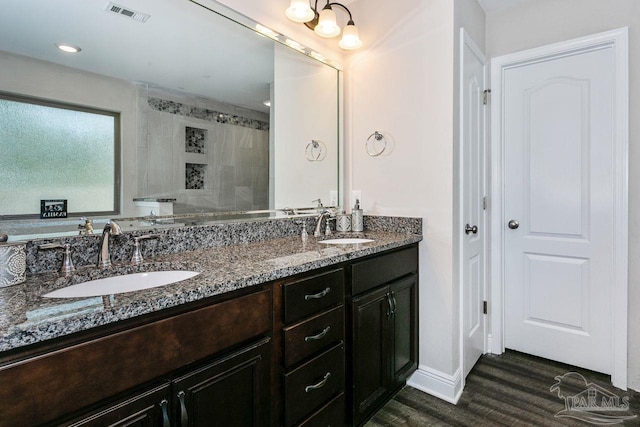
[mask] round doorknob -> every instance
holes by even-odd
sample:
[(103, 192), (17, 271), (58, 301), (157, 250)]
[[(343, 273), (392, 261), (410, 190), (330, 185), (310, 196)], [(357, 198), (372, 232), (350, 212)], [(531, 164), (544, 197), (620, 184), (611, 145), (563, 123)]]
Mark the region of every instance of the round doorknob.
[(468, 236), (469, 233), (477, 234), (478, 230), (478, 228), (476, 225), (472, 226), (471, 227), (468, 223), (467, 225), (466, 223), (465, 232)]
[(514, 230), (518, 228), (519, 226), (519, 222), (517, 220), (513, 220), (513, 219), (508, 222), (508, 226), (509, 228)]

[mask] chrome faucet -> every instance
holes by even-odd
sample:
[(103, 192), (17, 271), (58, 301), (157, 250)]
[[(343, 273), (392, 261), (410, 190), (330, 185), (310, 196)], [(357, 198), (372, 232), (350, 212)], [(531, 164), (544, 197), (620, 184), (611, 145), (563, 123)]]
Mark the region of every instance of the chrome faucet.
[(111, 267), (111, 261), (109, 249), (109, 236), (121, 235), (122, 233), (120, 226), (112, 220), (105, 224), (102, 234), (100, 243), (100, 247), (97, 266), (102, 269), (105, 269)]
[(321, 228), (323, 218), (327, 217), (325, 235), (330, 235), (331, 231), (329, 225), (329, 219), (332, 214), (333, 213), (329, 210), (325, 209), (316, 217), (316, 221), (317, 221), (314, 233), (314, 237), (322, 237)]

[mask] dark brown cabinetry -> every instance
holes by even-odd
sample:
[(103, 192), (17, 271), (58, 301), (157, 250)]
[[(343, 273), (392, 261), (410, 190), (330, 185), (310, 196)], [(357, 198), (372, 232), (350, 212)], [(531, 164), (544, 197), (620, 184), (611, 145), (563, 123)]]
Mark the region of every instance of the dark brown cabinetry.
[(412, 248), (369, 259), (354, 265), (352, 269), (352, 289), (361, 292), (351, 298), (351, 332), (352, 340), (350, 373), (351, 391), (351, 414), (353, 425), (361, 425), (403, 385), (410, 374), (414, 372), (417, 366), (417, 248)]
[(283, 342), (283, 424), (287, 427), (296, 425), (313, 426), (343, 426), (345, 421), (344, 394), (345, 371), (344, 316), (344, 269), (337, 269), (283, 284), (283, 326), (282, 330)]
[(361, 425), (404, 384), (417, 365), (417, 245), (412, 245), (267, 284), (178, 307), (163, 312), (124, 321), (35, 347), (17, 355), (5, 355), (0, 364), (0, 427), (22, 425), (149, 427), (236, 426), (328, 426)]
[(264, 425), (264, 420), (269, 419), (268, 412), (269, 369), (270, 339), (266, 338), (214, 360), (177, 378), (144, 392), (136, 393), (125, 399), (90, 412), (73, 421), (60, 423), (61, 426), (76, 427), (84, 426), (137, 427), (169, 427), (174, 426), (185, 427), (189, 426), (208, 427), (222, 426), (227, 427), (239, 426), (246, 427)]
[[(268, 425), (268, 405), (263, 398), (269, 391), (272, 314), (272, 290), (268, 288), (230, 299), (185, 308), (191, 310), (70, 345), (64, 346), (30, 358), (15, 360), (0, 366), (0, 426), (15, 426), (18, 419), (21, 425), (39, 425), (47, 422), (56, 425), (68, 425), (72, 416), (81, 425), (165, 426), (163, 410), (167, 408), (169, 419), (181, 419), (180, 397), (175, 394), (183, 389), (185, 394), (183, 399), (190, 413), (187, 426), (214, 425), (211, 420), (200, 422), (200, 405), (216, 406), (216, 402), (204, 403), (205, 399), (214, 395), (214, 388), (226, 393), (240, 395), (257, 407), (249, 415), (264, 418), (250, 425)], [(172, 384), (169, 398), (157, 396), (141, 389), (146, 383), (152, 389), (180, 376), (188, 386), (173, 393), (178, 384)], [(223, 378), (238, 374), (230, 382), (241, 384), (236, 390), (220, 385)], [(249, 376), (253, 376), (251, 390), (247, 386)], [(106, 421), (94, 421), (100, 413)], [(228, 412), (232, 409), (225, 406), (224, 411)], [(168, 406), (161, 404), (166, 398)], [(181, 425), (172, 421), (171, 426)]]
[(171, 395), (169, 382), (147, 391), (135, 394), (129, 397), (88, 413), (73, 421), (63, 423), (59, 425), (71, 427), (106, 426), (113, 427), (170, 427), (170, 403)]
[(269, 356), (270, 352), (269, 339), (264, 339), (254, 345), (247, 347), (180, 377), (172, 381), (173, 398), (177, 423), (171, 425), (183, 427), (191, 426), (206, 427), (263, 426), (269, 418)]

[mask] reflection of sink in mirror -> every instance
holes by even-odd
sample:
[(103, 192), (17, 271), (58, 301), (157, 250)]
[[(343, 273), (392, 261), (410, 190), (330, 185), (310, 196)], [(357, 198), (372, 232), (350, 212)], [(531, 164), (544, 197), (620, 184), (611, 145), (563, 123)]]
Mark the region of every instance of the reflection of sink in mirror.
[(157, 271), (155, 272), (137, 273), (110, 277), (101, 279), (93, 280), (59, 289), (45, 294), (44, 297), (53, 298), (70, 298), (89, 297), (131, 292), (163, 286), (178, 282), (195, 276), (201, 273), (190, 271)]
[(337, 239), (331, 239), (319, 241), (319, 243), (324, 244), (336, 244), (340, 245), (353, 244), (360, 244), (373, 242), (375, 240), (363, 238), (339, 238)]

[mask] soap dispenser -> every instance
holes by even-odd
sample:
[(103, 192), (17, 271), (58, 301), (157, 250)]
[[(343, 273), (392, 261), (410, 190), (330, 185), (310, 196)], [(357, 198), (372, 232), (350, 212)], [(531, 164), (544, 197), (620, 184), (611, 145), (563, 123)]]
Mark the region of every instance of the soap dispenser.
[(357, 198), (352, 212), (351, 230), (355, 232), (361, 232), (364, 230), (363, 215), (363, 211), (360, 207), (360, 202)]

